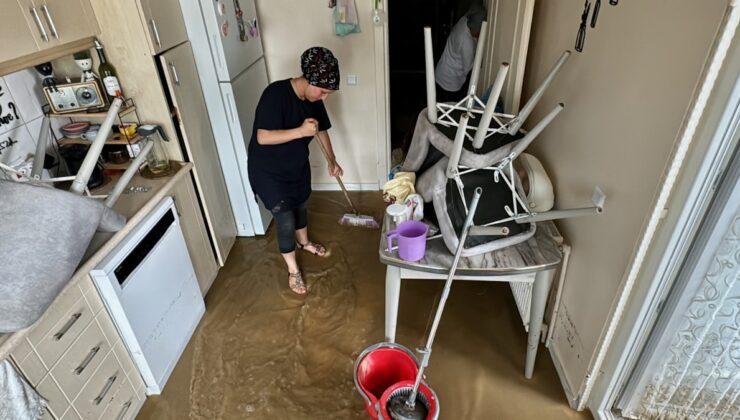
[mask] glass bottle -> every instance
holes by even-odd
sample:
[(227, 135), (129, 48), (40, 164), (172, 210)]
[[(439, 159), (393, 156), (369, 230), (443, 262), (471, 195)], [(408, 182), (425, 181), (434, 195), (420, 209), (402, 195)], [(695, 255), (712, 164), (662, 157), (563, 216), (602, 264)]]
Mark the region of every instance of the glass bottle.
[(115, 67), (107, 61), (102, 45), (96, 40), (95, 43), (95, 47), (99, 57), (100, 62), (98, 70), (99, 77), (100, 77), (110, 103), (114, 98), (123, 96), (122, 91)]

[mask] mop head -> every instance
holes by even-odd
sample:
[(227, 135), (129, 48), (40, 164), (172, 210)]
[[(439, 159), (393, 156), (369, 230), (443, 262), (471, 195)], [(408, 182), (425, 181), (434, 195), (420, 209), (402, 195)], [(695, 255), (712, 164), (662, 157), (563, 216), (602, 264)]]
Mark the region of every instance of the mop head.
[(379, 225), (375, 219), (371, 216), (367, 215), (353, 214), (349, 213), (343, 215), (338, 222), (340, 225), (347, 226), (351, 226), (367, 228), (372, 229), (378, 229)]
[(427, 419), (429, 411), (428, 406), (428, 402), (426, 398), (422, 393), (418, 393), (413, 409), (406, 403), (412, 392), (413, 387), (402, 387), (397, 389), (390, 395), (387, 407), (387, 409), (393, 420), (423, 420)]

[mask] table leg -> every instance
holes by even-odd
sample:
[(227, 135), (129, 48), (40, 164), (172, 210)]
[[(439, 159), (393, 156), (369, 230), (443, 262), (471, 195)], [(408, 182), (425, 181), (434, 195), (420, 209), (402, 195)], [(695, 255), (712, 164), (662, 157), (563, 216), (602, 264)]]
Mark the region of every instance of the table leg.
[(538, 271), (534, 279), (530, 308), (530, 316), (527, 347), (525, 365), (525, 376), (528, 380), (532, 378), (538, 348), (540, 339), (544, 315), (550, 289), (555, 272), (555, 270)]
[(385, 334), (387, 342), (395, 342), (395, 336), (397, 324), (397, 319), (401, 285), (400, 268), (388, 264), (386, 272), (385, 305)]

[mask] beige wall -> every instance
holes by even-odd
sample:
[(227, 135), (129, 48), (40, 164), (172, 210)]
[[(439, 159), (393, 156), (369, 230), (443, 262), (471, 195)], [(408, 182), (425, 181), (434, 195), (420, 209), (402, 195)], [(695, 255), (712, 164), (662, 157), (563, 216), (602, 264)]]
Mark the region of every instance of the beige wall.
[[(608, 196), (605, 215), (560, 222), (559, 226), (573, 250), (563, 295), (561, 318), (556, 324), (555, 351), (559, 353), (568, 382), (577, 389), (583, 378), (656, 193), (682, 120), (727, 2), (723, 0), (704, 1), (686, 0), (651, 0), (638, 2), (622, 1), (615, 7), (603, 1), (597, 29), (588, 29), (584, 53), (574, 53), (528, 122), (530, 127), (559, 101), (567, 107), (534, 144), (531, 151), (541, 158), (553, 181), (556, 191), (556, 206), (562, 208), (587, 204), (594, 184), (601, 186)], [(534, 15), (523, 97), (524, 101), (563, 51), (573, 47), (583, 5), (583, 0), (537, 1)]]
[[(338, 58), (342, 77), (340, 91), (329, 97), (326, 104), (333, 126), (329, 133), (339, 162), (345, 171), (344, 182), (350, 184), (362, 184), (366, 188), (377, 188), (380, 173), (385, 172), (385, 129), (378, 130), (380, 120), (385, 126), (385, 108), (379, 100), (378, 90), (384, 94), (385, 88), (376, 82), (378, 64), (383, 69), (384, 55), (375, 53), (378, 47), (382, 53), (383, 28), (377, 28), (371, 23), (372, 1), (356, 1), (362, 33), (339, 37), (333, 33), (332, 12), (327, 6), (327, 0), (307, 1), (283, 0), (256, 0), (258, 9), (269, 76), (272, 81), (300, 75), (299, 56), (308, 47), (319, 45), (331, 49)], [(317, 146), (313, 145), (311, 151), (314, 184), (326, 184), (334, 187), (337, 183), (328, 176), (325, 162)], [(346, 81), (349, 74), (357, 75), (359, 83), (355, 86), (347, 86)]]

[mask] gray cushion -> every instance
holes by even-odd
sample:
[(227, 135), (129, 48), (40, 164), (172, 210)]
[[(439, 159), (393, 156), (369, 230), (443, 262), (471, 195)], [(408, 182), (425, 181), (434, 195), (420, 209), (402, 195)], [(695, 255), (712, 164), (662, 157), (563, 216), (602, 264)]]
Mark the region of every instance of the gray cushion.
[(0, 332), (12, 332), (30, 326), (41, 316), (71, 278), (79, 264), (104, 214), (108, 222), (105, 230), (120, 228), (126, 220), (109, 209), (101, 202), (51, 188), (22, 183), (0, 181), (0, 281)]

